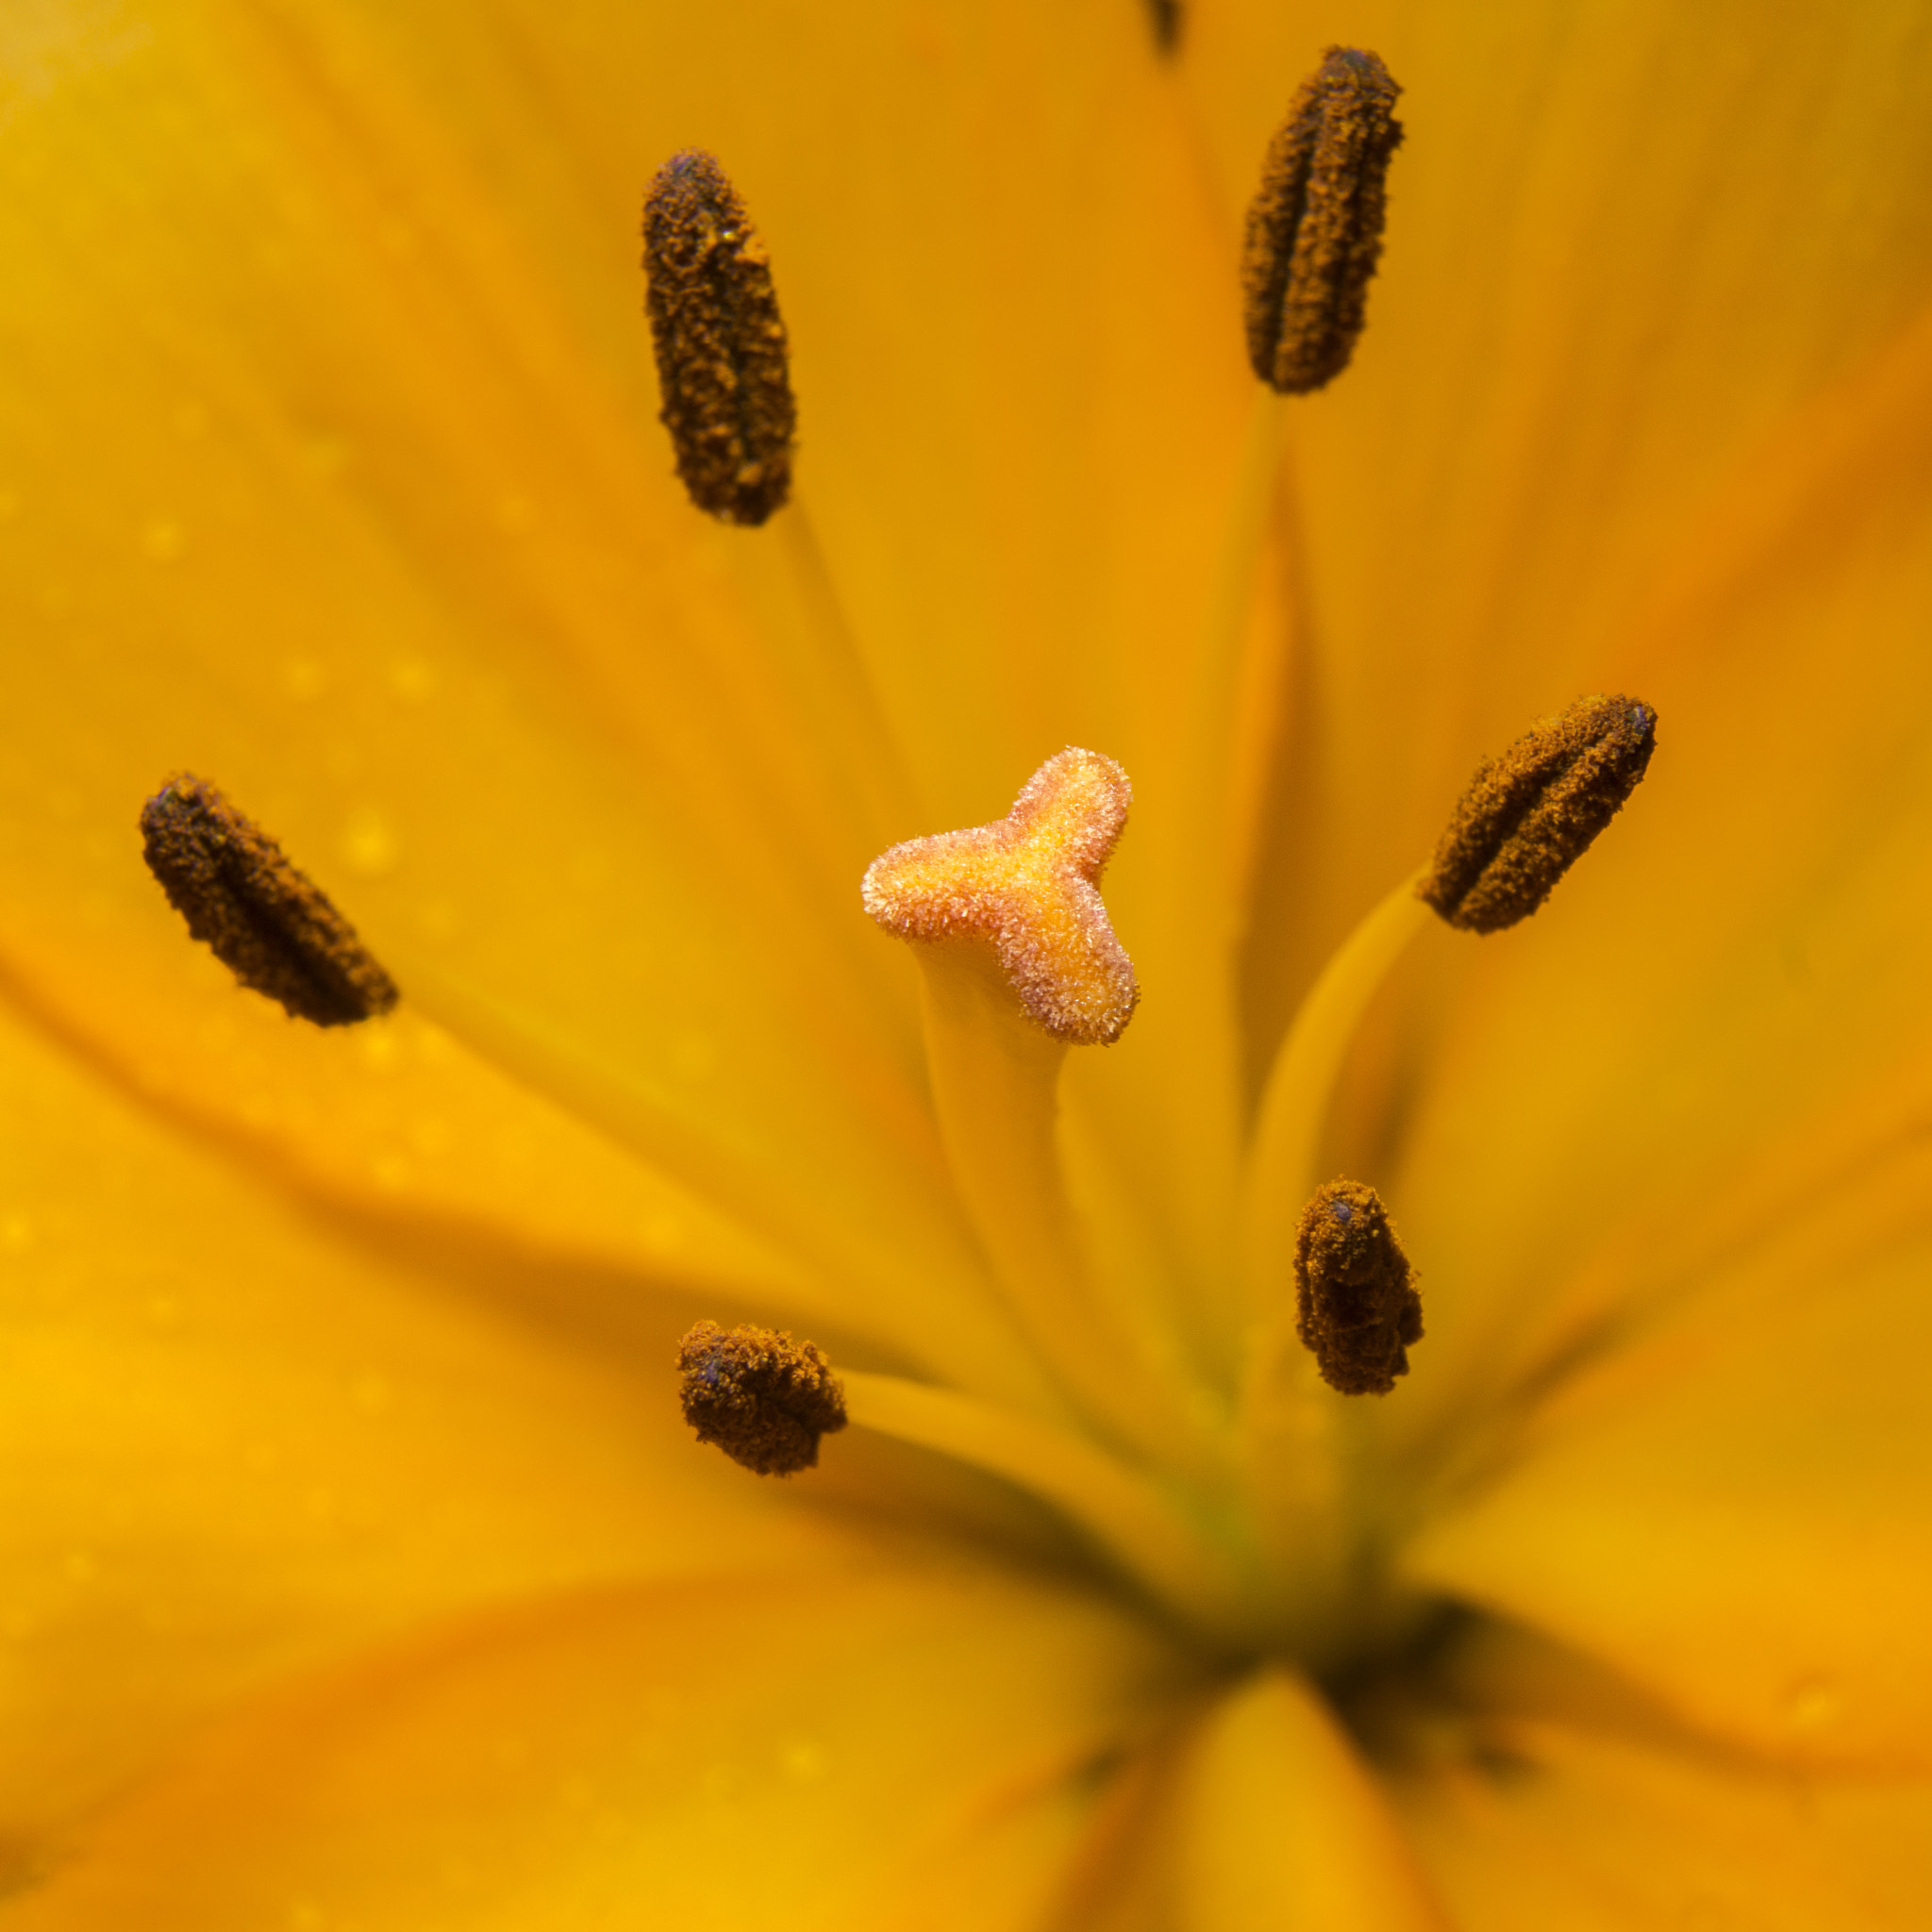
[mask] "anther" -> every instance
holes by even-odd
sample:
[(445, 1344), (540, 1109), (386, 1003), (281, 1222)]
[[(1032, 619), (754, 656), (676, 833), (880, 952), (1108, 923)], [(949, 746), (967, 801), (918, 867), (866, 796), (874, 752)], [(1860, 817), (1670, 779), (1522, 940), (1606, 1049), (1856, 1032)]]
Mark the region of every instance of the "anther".
[(766, 253), (739, 195), (713, 156), (695, 150), (675, 154), (660, 168), (646, 195), (643, 223), (648, 310), (662, 396), (661, 419), (671, 434), (679, 475), (695, 506), (727, 522), (758, 526), (786, 503), (789, 494), (795, 410), (789, 376), (788, 345)]
[(847, 1420), (842, 1389), (822, 1352), (811, 1341), (795, 1342), (789, 1334), (743, 1324), (727, 1332), (715, 1323), (701, 1320), (681, 1340), (678, 1355), (683, 1415), (701, 1441), (718, 1446), (740, 1464), (760, 1474), (786, 1475), (816, 1465), (821, 1436), (844, 1428)]
[(1387, 1394), (1408, 1369), (1407, 1349), (1423, 1339), (1422, 1307), (1410, 1266), (1375, 1191), (1365, 1184), (1339, 1179), (1321, 1186), (1302, 1215), (1296, 1240), (1297, 1333), (1314, 1357), (1323, 1379), (1342, 1394)]
[(192, 937), (208, 944), (241, 983), (275, 1000), (292, 1016), (325, 1026), (353, 1024), (390, 1011), (399, 998), (395, 985), (321, 890), (288, 860), (275, 841), (232, 806), (212, 784), (186, 773), (170, 778), (141, 812), (144, 858), (170, 902), (186, 918)]
[(1387, 167), (1404, 131), (1391, 111), (1400, 91), (1377, 55), (1336, 45), (1303, 85), (1265, 157), (1260, 187), (1248, 213), (1241, 270), (1250, 361), (1258, 378), (1284, 394), (1319, 390), (1346, 367), (1364, 324), (1366, 293), (1380, 255)]
[(1145, 0), (1157, 50), (1163, 56), (1173, 56), (1178, 48), (1183, 24), (1183, 0)]
[(1451, 925), (1481, 934), (1503, 930), (1537, 911), (1567, 871), (1608, 824), (1644, 776), (1655, 744), (1656, 713), (1650, 706), (1624, 695), (1579, 697), (1556, 718), (1541, 721), (1497, 758), (1483, 761), (1457, 806), (1418, 893)]
[(928, 941), (961, 938), (991, 940), (1006, 975), (1029, 1015), (1052, 1035), (1077, 1043), (1110, 1043), (1121, 1036), (1140, 997), (1131, 962), (1112, 930), (1098, 887), (1099, 876), (1125, 822), (1132, 792), (1125, 774), (1113, 759), (1072, 746), (1046, 760), (1028, 780), (1007, 817), (991, 824), (905, 841), (874, 859), (861, 883), (864, 908), (879, 924), (905, 938)]

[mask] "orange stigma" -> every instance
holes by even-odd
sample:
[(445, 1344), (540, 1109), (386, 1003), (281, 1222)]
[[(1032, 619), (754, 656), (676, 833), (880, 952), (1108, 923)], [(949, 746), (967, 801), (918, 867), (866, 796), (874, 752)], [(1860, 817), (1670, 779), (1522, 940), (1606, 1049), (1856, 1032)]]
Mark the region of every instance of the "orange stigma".
[(1099, 875), (1125, 823), (1132, 790), (1121, 766), (1098, 753), (1071, 747), (1047, 759), (1028, 780), (1007, 817), (991, 824), (908, 841), (888, 850), (868, 868), (861, 889), (866, 910), (878, 924), (902, 937), (920, 940), (975, 939), (991, 941), (1007, 977), (1031, 1018), (1055, 1037), (1075, 1043), (1111, 1043), (1123, 1033), (1140, 996), (1131, 963), (1112, 930), (1098, 887)]

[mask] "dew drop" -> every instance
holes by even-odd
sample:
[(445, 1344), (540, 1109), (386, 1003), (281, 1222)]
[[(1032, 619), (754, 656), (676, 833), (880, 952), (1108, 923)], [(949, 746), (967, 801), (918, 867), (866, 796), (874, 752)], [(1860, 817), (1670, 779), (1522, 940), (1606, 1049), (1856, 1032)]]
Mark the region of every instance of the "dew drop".
[(172, 563), (182, 556), (186, 548), (187, 539), (185, 530), (178, 523), (162, 519), (150, 523), (142, 533), (141, 547), (149, 559), (158, 564)]
[(283, 684), (289, 696), (300, 702), (310, 702), (325, 692), (329, 681), (326, 667), (310, 658), (288, 661), (283, 670)]
[(399, 847), (393, 829), (384, 816), (373, 808), (363, 808), (351, 815), (339, 841), (339, 852), (345, 865), (363, 877), (382, 876), (394, 869), (399, 858)]
[(1800, 1679), (1792, 1688), (1786, 1700), (1784, 1710), (1785, 1720), (1790, 1730), (1800, 1736), (1814, 1736), (1835, 1724), (1842, 1715), (1844, 1701), (1843, 1689), (1834, 1680), (1821, 1674)]
[(813, 1739), (796, 1737), (785, 1740), (780, 1746), (778, 1756), (779, 1768), (787, 1780), (796, 1784), (814, 1784), (824, 1780), (829, 1769), (829, 1760), (824, 1746)]
[(434, 671), (428, 663), (417, 658), (397, 659), (390, 668), (389, 680), (391, 688), (398, 697), (412, 701), (422, 701), (434, 693), (437, 682)]

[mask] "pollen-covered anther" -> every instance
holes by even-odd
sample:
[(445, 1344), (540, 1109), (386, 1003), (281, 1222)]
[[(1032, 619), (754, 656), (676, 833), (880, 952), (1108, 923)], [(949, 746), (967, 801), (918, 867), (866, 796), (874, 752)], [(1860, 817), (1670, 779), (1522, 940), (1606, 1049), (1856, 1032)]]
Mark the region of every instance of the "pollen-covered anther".
[(1408, 1369), (1407, 1349), (1423, 1339), (1422, 1302), (1413, 1286), (1413, 1272), (1375, 1191), (1364, 1184), (1339, 1178), (1321, 1187), (1303, 1212), (1296, 1240), (1297, 1331), (1328, 1385), (1344, 1394), (1387, 1394)]
[(1260, 187), (1248, 213), (1241, 273), (1248, 350), (1256, 375), (1279, 392), (1301, 393), (1320, 389), (1346, 367), (1364, 324), (1367, 290), (1380, 255), (1387, 168), (1404, 132), (1392, 110), (1400, 91), (1377, 55), (1334, 45), (1301, 89), (1265, 155)]
[(141, 822), (145, 860), (172, 905), (185, 917), (192, 936), (207, 943), (242, 984), (275, 999), (292, 1016), (325, 1026), (353, 1024), (390, 1011), (399, 998), (395, 985), (323, 891), (287, 858), (275, 841), (232, 806), (211, 783), (184, 773), (172, 777), (142, 808)]
[(1121, 1036), (1140, 996), (1130, 959), (1111, 928), (1098, 888), (1101, 872), (1124, 824), (1132, 794), (1126, 774), (1113, 759), (1072, 746), (1046, 760), (1028, 780), (1007, 817), (991, 824), (908, 841), (888, 850), (868, 868), (861, 889), (865, 908), (877, 924), (905, 938), (925, 941), (974, 939), (991, 941), (1005, 974), (1028, 1014), (1053, 1036), (1076, 1043), (1110, 1043)]
[(646, 195), (643, 223), (648, 312), (661, 391), (661, 418), (671, 436), (679, 475), (696, 507), (735, 525), (760, 525), (789, 499), (795, 408), (789, 375), (788, 342), (764, 247), (732, 183), (712, 155), (694, 150), (675, 154), (660, 168)]
[(1538, 910), (1563, 875), (1623, 807), (1645, 774), (1655, 744), (1656, 711), (1641, 701), (1620, 695), (1580, 697), (1557, 717), (1541, 722), (1498, 757), (1485, 761), (1459, 800), (1418, 892), (1450, 925), (1485, 934), (1507, 928)]
[(720, 1447), (738, 1463), (758, 1474), (786, 1475), (816, 1465), (821, 1436), (844, 1428), (847, 1420), (842, 1389), (824, 1354), (810, 1341), (794, 1341), (789, 1334), (744, 1324), (727, 1331), (712, 1321), (700, 1321), (681, 1340), (678, 1355), (683, 1415), (701, 1441)]

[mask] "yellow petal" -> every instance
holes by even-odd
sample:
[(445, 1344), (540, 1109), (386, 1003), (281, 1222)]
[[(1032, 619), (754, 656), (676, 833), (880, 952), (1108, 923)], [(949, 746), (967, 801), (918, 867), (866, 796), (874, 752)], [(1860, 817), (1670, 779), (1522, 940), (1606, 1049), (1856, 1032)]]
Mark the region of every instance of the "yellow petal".
[(571, 1286), (508, 1254), (447, 1242), (428, 1251), (329, 1222), (235, 1174), (7, 1017), (0, 1018), (0, 1840), (25, 1841), (100, 1800), (205, 1715), (289, 1671), (456, 1610), (608, 1577), (676, 1574), (809, 1560), (844, 1541), (692, 1441), (678, 1418), (672, 1371), (677, 1309), (634, 1311), (627, 1332), (559, 1316)]
[(886, 1928), (912, 1923), (975, 1932), (1033, 1924), (1094, 1798), (1094, 1770), (1144, 1724), (1166, 1668), (1159, 1646), (1131, 1624), (1081, 1598), (966, 1573), (909, 1573), (829, 1581), (703, 1585), (606, 1592), (463, 1628), (325, 1680), (243, 1719), (102, 1821), (39, 1896), (13, 1902), (21, 1927), (108, 1929), (180, 1922), (212, 1932), (273, 1924), (355, 1924), (374, 1932), (552, 1932), (617, 1924)]
[(1932, 1167), (1918, 1123), (1823, 1198), (1742, 1230), (1685, 1284), (1686, 1294), (1568, 1380), (1497, 1452), (1505, 1457), (1423, 1530), (1407, 1559), (1412, 1574), (1456, 1595), (1497, 1607), (1605, 1660), (1687, 1719), (1784, 1760), (1924, 1771), (1932, 1762), (1932, 1439), (1924, 1426), (1932, 1327), (1924, 1287), (1932, 1259)]
[[(1177, 76), (1199, 110), (1229, 208), (1246, 200), (1269, 133), (1324, 43), (1339, 38), (1375, 48), (1400, 83), (1407, 141), (1391, 164), (1388, 243), (1354, 366), (1292, 416), (1308, 651), (1306, 762), (1286, 766), (1288, 817), (1257, 902), (1254, 981), (1262, 1051), (1330, 945), (1427, 850), (1474, 760), (1580, 691), (1621, 688), (1620, 658), (1653, 588), (1714, 498), (1752, 469), (1788, 414), (1880, 354), (1932, 292), (1932, 236), (1921, 215), (1932, 147), (1932, 76), (1924, 15), (1911, 0), (1870, 0), (1767, 22), (1751, 0), (1683, 8), (1651, 0), (1590, 14), (1530, 0), (1471, 10), (1400, 0), (1355, 10), (1241, 0), (1191, 11)], [(1683, 743), (1665, 708), (1657, 779)]]
[[(1824, 401), (1719, 508), (1628, 681), (1660, 709), (1659, 749), (1642, 789), (1545, 909), (1523, 929), (1473, 948), (1439, 941), (1439, 959), (1459, 952), (1468, 976), (1410, 1120), (1396, 1202), (1429, 1285), (1435, 1374), (1408, 1413), (1386, 1419), (1397, 1433), (1438, 1430), (1449, 1409), (1480, 1410), (1510, 1377), (1542, 1371), (1575, 1341), (1580, 1302), (1603, 1307), (1656, 1292), (1657, 1243), (1731, 1188), (1740, 1170), (1801, 1141), (1932, 1049), (1923, 989), (1929, 936), (1915, 908), (1932, 877), (1932, 757), (1914, 721), (1932, 693), (1922, 641), (1932, 608), (1932, 308), (1885, 361)], [(1834, 1173), (1834, 1156), (1819, 1142), (1817, 1173)]]
[(65, 946), (56, 908), (48, 918), (0, 941), (5, 988), (15, 1008), (102, 1074), (191, 1133), (213, 1141), (268, 1180), (413, 1238), (493, 1241), (584, 1273), (601, 1269), (612, 1303), (669, 1283), (707, 1283), (784, 1307), (806, 1289), (775, 1257), (557, 1106), (508, 1078), (407, 1004), (391, 1018), (332, 1033), (292, 1024), (265, 999), (241, 991), (211, 956), (159, 921), (151, 945), (135, 955), (85, 941)]
[[(1161, 840), (1178, 815), (1177, 730), (1202, 680), (1208, 625), (1255, 386), (1241, 346), (1233, 248), (1138, 5), (1073, 8), (867, 0), (809, 20), (751, 3), (694, 13), (503, 0), (487, 12), (379, 26), (438, 113), (509, 188), (515, 219), (591, 339), (604, 345), (637, 297), (609, 238), (629, 232), (639, 185), (671, 148), (695, 142), (716, 149), (744, 191), (769, 246), (795, 354), (801, 421), (798, 496), (815, 524), (851, 625), (924, 797), (895, 839), (988, 819), (1045, 755), (1077, 742), (1120, 759), (1137, 788), (1137, 823), (1109, 875), (1123, 940), (1149, 985), (1171, 990), (1118, 1050), (1078, 1070), (1103, 1095), (1112, 1150), (1154, 1201), (1169, 1268), (1197, 1274), (1223, 1230), (1233, 1098), (1224, 967), (1235, 920), (1213, 854)], [(1206, 972), (1172, 912), (1177, 901), (1205, 931)]]
[[(649, 1151), (767, 1240), (793, 1247), (902, 1353), (923, 1339), (898, 1287), (916, 1254), (929, 1301), (924, 1337), (969, 1380), (999, 1382), (1003, 1351), (918, 1091), (911, 990), (856, 909), (852, 884), (871, 850), (838, 818), (833, 763), (801, 720), (781, 646), (732, 587), (730, 559), (665, 478), (645, 399), (611, 373), (548, 288), (480, 160), (448, 140), (341, 8), (289, 9), (272, 29), (248, 8), (154, 8), (118, 37), (38, 14), (7, 27), (34, 75), (10, 125), (22, 192), (8, 198), (7, 356), (8, 623), (6, 906), (50, 954), (87, 950), (138, 977), (176, 937), (134, 861), (129, 815), (166, 771), (188, 764), (216, 777), (325, 883), (419, 1000), (447, 972), (559, 1058), (589, 1066), (616, 1096), (604, 1123), (649, 1118)], [(636, 323), (626, 247), (610, 265), (608, 300)]]
[(1631, 1926), (1751, 1927), (1753, 1932), (1907, 1932), (1923, 1924), (1932, 1887), (1932, 1788), (1927, 1783), (1819, 1779), (1784, 1772), (1635, 1727), (1592, 1724), (1590, 1712), (1533, 1711), (1482, 1721), (1477, 1751), (1393, 1779), (1394, 1805), (1456, 1923), (1492, 1932), (1627, 1932)]
[(1263, 1928), (1345, 1926), (1352, 1932), (1441, 1932), (1447, 1923), (1432, 1898), (1376, 1781), (1321, 1699), (1300, 1679), (1270, 1669), (1224, 1699), (1205, 1722), (1183, 1761), (1174, 1798), (1178, 1840), (1174, 1924), (1181, 1932), (1263, 1932)]

